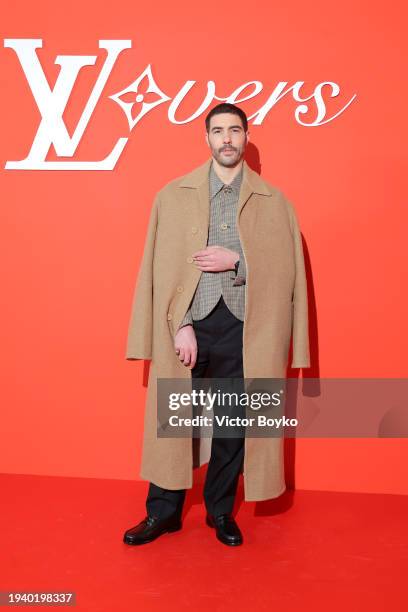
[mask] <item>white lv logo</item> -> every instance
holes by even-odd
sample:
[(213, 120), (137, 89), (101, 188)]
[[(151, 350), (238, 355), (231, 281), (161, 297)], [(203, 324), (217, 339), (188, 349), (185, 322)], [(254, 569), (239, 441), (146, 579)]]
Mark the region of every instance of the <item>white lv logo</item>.
[(100, 161), (46, 161), (46, 157), (52, 143), (58, 156), (72, 157), (76, 150), (118, 56), (124, 50), (131, 47), (131, 40), (99, 40), (99, 47), (107, 50), (108, 54), (71, 139), (62, 117), (79, 72), (82, 67), (95, 64), (97, 56), (68, 56), (58, 55), (54, 63), (62, 66), (53, 90), (51, 90), (35, 50), (42, 47), (42, 39), (5, 39), (4, 46), (14, 49), (18, 57), (42, 118), (28, 156), (20, 161), (7, 161), (4, 169), (65, 170), (112, 170), (124, 148), (128, 138), (119, 138), (109, 155)]

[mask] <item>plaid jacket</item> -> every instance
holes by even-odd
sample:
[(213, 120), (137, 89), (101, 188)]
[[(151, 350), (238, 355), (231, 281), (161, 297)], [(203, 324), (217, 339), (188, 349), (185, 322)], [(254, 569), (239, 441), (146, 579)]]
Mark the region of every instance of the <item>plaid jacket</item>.
[(240, 257), (237, 275), (234, 270), (218, 272), (202, 272), (198, 285), (189, 308), (179, 327), (190, 324), (195, 320), (200, 320), (209, 314), (216, 305), (222, 295), (225, 302), (230, 311), (243, 322), (245, 311), (245, 296), (246, 268), (244, 255), (241, 246), (236, 219), (237, 206), (242, 179), (242, 170), (234, 179), (230, 185), (224, 184), (218, 176), (211, 163), (209, 175), (210, 211), (209, 232), (207, 246), (218, 245), (228, 248), (239, 253)]

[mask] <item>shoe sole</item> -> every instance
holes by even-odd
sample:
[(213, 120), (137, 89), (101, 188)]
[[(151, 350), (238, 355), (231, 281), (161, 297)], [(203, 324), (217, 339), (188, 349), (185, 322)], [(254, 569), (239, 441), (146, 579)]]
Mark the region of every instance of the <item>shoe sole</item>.
[(155, 540), (166, 533), (170, 533), (178, 531), (182, 529), (182, 525), (178, 525), (180, 526), (172, 527), (163, 530), (158, 534), (155, 536), (151, 538), (145, 539), (142, 541), (128, 541), (124, 538), (123, 540), (125, 544), (130, 545), (142, 545), (146, 543), (149, 543)]

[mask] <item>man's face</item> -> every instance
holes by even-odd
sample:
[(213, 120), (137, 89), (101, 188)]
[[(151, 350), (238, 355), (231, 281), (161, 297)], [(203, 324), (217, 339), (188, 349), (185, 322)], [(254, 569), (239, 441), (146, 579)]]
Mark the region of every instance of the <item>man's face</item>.
[(229, 113), (223, 113), (211, 117), (209, 131), (206, 135), (206, 140), (211, 150), (213, 158), (221, 165), (227, 167), (233, 167), (242, 159), (248, 139), (248, 132), (245, 133), (241, 118), (237, 115)]

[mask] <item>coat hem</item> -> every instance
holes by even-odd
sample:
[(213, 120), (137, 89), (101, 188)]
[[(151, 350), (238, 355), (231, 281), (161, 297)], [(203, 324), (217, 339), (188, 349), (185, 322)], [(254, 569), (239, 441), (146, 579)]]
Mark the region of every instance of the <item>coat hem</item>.
[(157, 486), (170, 490), (175, 490), (190, 489), (194, 486), (192, 482), (187, 486), (179, 486), (181, 487), (173, 486), (169, 486), (154, 477), (150, 477), (141, 471), (139, 474), (142, 479), (149, 482), (154, 484)]
[(244, 500), (247, 501), (265, 501), (270, 499), (274, 499), (282, 495), (287, 489), (286, 485), (284, 485), (283, 489), (278, 493), (274, 495), (268, 495), (267, 497), (261, 496), (262, 497), (256, 496), (246, 496), (245, 494)]

